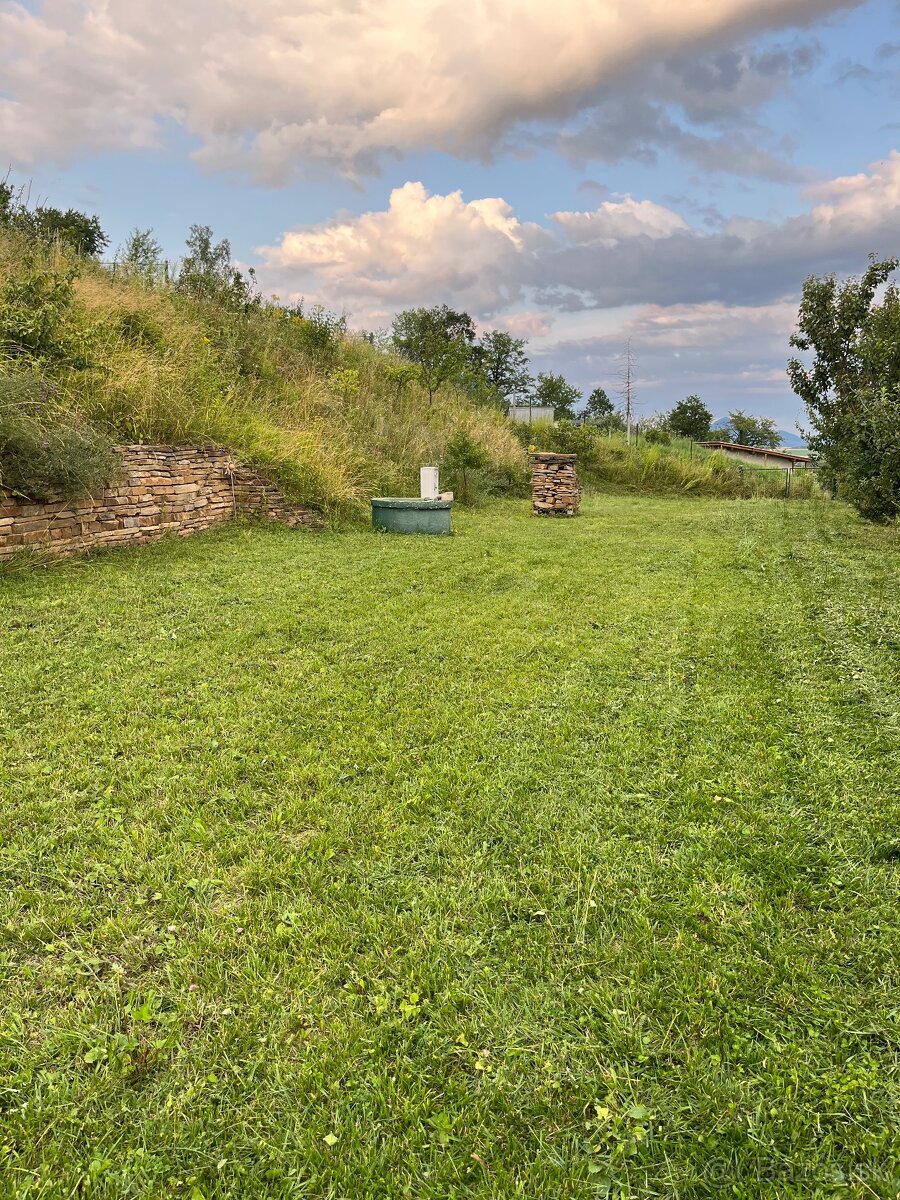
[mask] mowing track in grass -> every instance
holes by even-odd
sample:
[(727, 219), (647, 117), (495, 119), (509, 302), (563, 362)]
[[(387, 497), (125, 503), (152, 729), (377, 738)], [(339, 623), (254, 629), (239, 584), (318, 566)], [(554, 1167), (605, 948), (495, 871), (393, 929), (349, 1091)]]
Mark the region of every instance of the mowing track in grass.
[(512, 502), (460, 517), (452, 540), (243, 528), (0, 577), (0, 767), (2, 914), (0, 1195), (12, 1197), (416, 1197), (896, 1196), (900, 1174), (897, 896), (900, 873), (898, 684), (900, 637), (896, 533), (864, 527), (839, 505), (592, 498), (579, 521), (538, 521)]

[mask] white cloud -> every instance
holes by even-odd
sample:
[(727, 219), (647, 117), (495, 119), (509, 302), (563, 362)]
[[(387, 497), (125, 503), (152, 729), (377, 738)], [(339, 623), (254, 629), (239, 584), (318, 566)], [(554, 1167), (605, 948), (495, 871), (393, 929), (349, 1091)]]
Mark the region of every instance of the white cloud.
[(523, 120), (559, 118), (593, 102), (597, 89), (661, 57), (704, 51), (756, 31), (800, 25), (861, 0), (634, 0), (627, 6), (611, 0), (437, 0), (201, 0), (159, 0), (151, 6), (128, 0), (46, 0), (34, 11), (10, 0), (0, 0), (0, 133), (6, 153), (21, 164), (97, 150), (155, 145), (165, 121), (176, 122), (199, 141), (198, 160), (212, 168), (248, 168), (263, 180), (285, 179), (305, 163), (325, 161), (352, 173), (372, 169), (382, 155), (434, 149), (465, 155), (486, 155)]
[(277, 247), (262, 248), (265, 282), (291, 294), (328, 298), (351, 311), (363, 323), (373, 322), (389, 311), (448, 298), (455, 304), (485, 315), (518, 303), (523, 287), (521, 264), (550, 237), (537, 225), (521, 223), (503, 199), (488, 198), (465, 202), (458, 191), (445, 196), (429, 195), (421, 183), (410, 182), (392, 192), (387, 210), (288, 232)]
[(806, 213), (779, 223), (733, 218), (710, 231), (690, 225), (679, 213), (655, 203), (626, 197), (602, 203), (592, 212), (550, 214), (546, 225), (520, 221), (508, 203), (499, 197), (466, 201), (460, 192), (430, 196), (421, 183), (408, 183), (392, 192), (388, 209), (288, 232), (277, 246), (263, 248), (261, 274), (267, 285), (283, 292), (314, 297), (334, 307), (346, 307), (362, 323), (382, 321), (399, 307), (445, 302), (468, 309), (477, 318), (494, 320), (504, 312), (536, 311), (570, 313), (643, 305), (673, 306), (717, 303), (747, 309), (797, 292), (807, 274), (861, 269), (870, 250), (888, 256), (900, 248), (900, 155), (897, 151), (863, 175), (837, 179), (816, 189), (810, 198), (817, 203)]
[(525, 311), (502, 315), (502, 328), (517, 337), (522, 337), (526, 339), (545, 337), (551, 330), (553, 326), (553, 318), (551, 314), (531, 311)]
[(626, 196), (624, 200), (605, 202), (592, 212), (559, 212), (552, 214), (553, 221), (562, 229), (568, 240), (577, 243), (587, 243), (611, 246), (627, 238), (642, 236), (652, 239), (665, 238), (677, 232), (686, 232), (689, 228), (684, 219), (675, 212), (649, 200), (638, 201)]

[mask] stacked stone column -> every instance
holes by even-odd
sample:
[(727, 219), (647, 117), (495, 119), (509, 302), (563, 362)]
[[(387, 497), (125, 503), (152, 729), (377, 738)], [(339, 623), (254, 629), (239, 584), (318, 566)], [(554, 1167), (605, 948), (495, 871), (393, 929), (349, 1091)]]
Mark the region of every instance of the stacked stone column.
[(537, 452), (532, 454), (532, 511), (537, 515), (575, 516), (579, 513), (581, 490), (576, 470), (577, 455)]

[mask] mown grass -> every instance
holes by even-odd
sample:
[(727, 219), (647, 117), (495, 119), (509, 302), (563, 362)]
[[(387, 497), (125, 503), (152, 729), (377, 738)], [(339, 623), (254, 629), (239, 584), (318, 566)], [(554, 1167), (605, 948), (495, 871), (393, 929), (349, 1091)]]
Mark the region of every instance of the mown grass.
[(1, 577), (2, 983), (0, 1195), (14, 1197), (702, 1197), (897, 1196), (900, 1175), (897, 899), (900, 874), (897, 533), (863, 527), (841, 505), (667, 500), (595, 497), (575, 522), (538, 521), (513, 502), (458, 516), (452, 540), (243, 528)]

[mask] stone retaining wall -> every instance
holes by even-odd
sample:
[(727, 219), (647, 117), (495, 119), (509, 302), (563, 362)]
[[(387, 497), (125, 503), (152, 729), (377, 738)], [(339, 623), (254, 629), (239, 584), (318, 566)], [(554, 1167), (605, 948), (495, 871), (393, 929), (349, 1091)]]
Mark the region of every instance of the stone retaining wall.
[(50, 548), (62, 554), (96, 547), (140, 543), (170, 533), (186, 536), (239, 515), (254, 515), (293, 526), (318, 527), (323, 522), (320, 513), (289, 503), (274, 486), (259, 473), (234, 461), (227, 451), (189, 447), (131, 445), (117, 448), (123, 463), (118, 476), (102, 494), (73, 503), (27, 503), (0, 489), (0, 560), (24, 548)]

